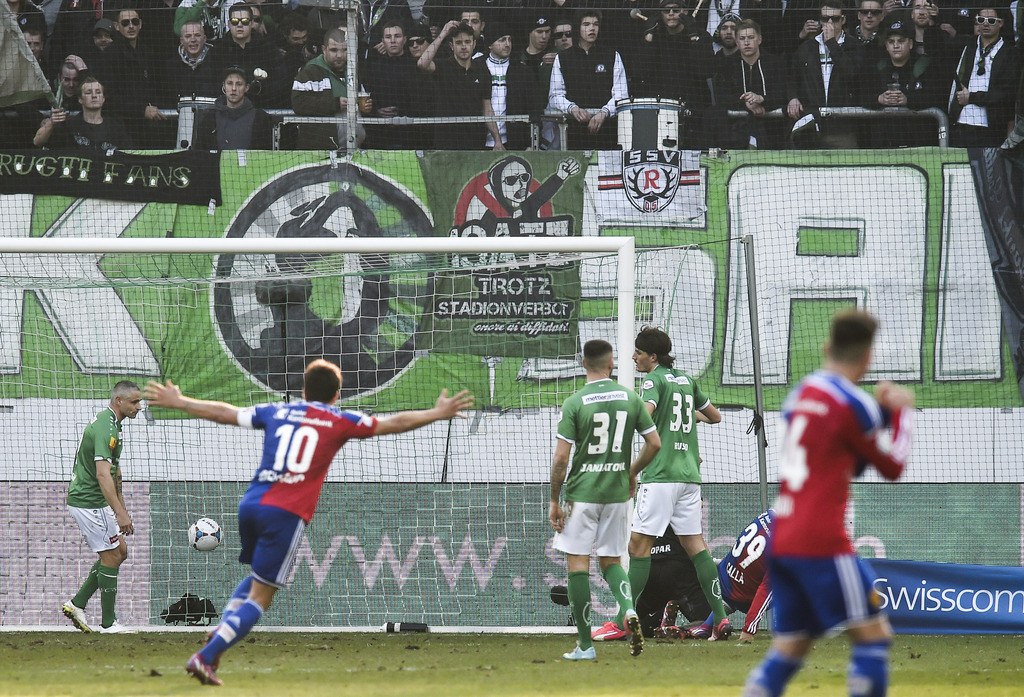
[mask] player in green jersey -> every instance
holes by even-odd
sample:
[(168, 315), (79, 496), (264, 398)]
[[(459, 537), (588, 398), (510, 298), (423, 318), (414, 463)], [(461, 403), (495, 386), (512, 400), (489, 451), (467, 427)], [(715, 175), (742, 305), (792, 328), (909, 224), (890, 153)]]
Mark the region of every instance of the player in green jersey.
[[(643, 636), (632, 599), (628, 578), (620, 563), (627, 546), (629, 500), (636, 486), (637, 475), (654, 457), (660, 446), (660, 439), (653, 421), (634, 390), (624, 388), (610, 378), (614, 367), (612, 346), (604, 340), (592, 340), (583, 345), (583, 364), (587, 378), (587, 384), (564, 402), (558, 427), (556, 449), (552, 467), (549, 518), (555, 530), (554, 548), (566, 553), (568, 570), (568, 595), (579, 638), (577, 648), (562, 656), (569, 660), (591, 660), (595, 658), (590, 629), (591, 598), (589, 572), (591, 551), (596, 551), (602, 573), (617, 601), (630, 633), (630, 653), (636, 657), (643, 649)], [(645, 443), (636, 459), (630, 463), (633, 432), (641, 433)], [(570, 450), (574, 444), (575, 452), (570, 465)], [(564, 482), (564, 504), (559, 503)]]
[(719, 423), (722, 415), (691, 376), (672, 367), (674, 362), (671, 340), (665, 331), (645, 326), (636, 337), (633, 359), (639, 372), (646, 374), (641, 383), (641, 395), (662, 439), (662, 448), (644, 473), (636, 497), (629, 548), (630, 562), (629, 577), (635, 600), (640, 596), (649, 576), (652, 542), (670, 525), (695, 567), (701, 586), (714, 614), (714, 624), (709, 640), (727, 639), (732, 631), (722, 602), (717, 567), (706, 546), (701, 527), (701, 492), (700, 460), (696, 422)]
[(115, 610), (119, 567), (127, 559), (128, 553), (124, 536), (133, 534), (134, 526), (123, 499), (120, 460), (123, 445), (121, 423), (126, 418), (134, 418), (142, 408), (142, 392), (136, 383), (124, 379), (114, 386), (108, 408), (99, 413), (86, 428), (76, 455), (67, 498), (68, 510), (79, 526), (90, 548), (98, 554), (99, 559), (93, 566), (77, 594), (63, 605), (62, 612), (82, 632), (93, 632), (83, 610), (98, 588), (101, 593), (102, 620), (98, 631), (102, 633), (120, 633), (133, 632), (117, 620)]

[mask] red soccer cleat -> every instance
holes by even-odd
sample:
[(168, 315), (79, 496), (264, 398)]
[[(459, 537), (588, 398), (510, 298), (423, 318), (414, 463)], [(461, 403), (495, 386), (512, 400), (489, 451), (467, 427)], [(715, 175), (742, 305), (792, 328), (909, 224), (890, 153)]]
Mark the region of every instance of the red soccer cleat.
[(201, 684), (219, 686), (224, 683), (216, 677), (214, 668), (206, 663), (200, 654), (196, 653), (190, 658), (185, 667), (186, 672), (199, 680)]
[(609, 621), (599, 628), (592, 631), (592, 641), (615, 641), (624, 639), (628, 636), (625, 628), (621, 627), (612, 621)]
[(728, 640), (732, 633), (732, 628), (728, 618), (724, 618), (719, 623), (712, 628), (708, 641)]
[(708, 639), (711, 635), (711, 626), (704, 624), (695, 624), (683, 630), (683, 637), (690, 639)]

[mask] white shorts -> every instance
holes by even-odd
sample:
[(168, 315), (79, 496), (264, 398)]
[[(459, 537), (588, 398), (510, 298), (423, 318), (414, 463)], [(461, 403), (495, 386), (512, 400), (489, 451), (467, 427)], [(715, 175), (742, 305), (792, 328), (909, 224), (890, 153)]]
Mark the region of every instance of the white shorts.
[(114, 512), (110, 506), (93, 509), (80, 508), (68, 506), (68, 510), (77, 523), (89, 546), (93, 551), (98, 553), (116, 548), (120, 545), (121, 539), (119, 529)]
[(653, 537), (660, 537), (670, 524), (676, 535), (702, 535), (701, 520), (701, 488), (699, 484), (675, 482), (655, 482), (638, 485), (631, 531)]
[(574, 502), (565, 504), (566, 517), (563, 532), (555, 534), (553, 542), (554, 548), (567, 554), (589, 556), (594, 550), (599, 557), (620, 557), (627, 553), (628, 545), (628, 520), (630, 501), (616, 503), (605, 503)]

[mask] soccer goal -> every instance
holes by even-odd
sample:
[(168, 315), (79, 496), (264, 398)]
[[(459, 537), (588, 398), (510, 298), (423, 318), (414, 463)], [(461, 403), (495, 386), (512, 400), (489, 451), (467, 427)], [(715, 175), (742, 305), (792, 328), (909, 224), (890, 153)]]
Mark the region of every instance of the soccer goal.
[[(303, 367), (316, 357), (336, 361), (344, 371), (342, 405), (377, 414), (431, 406), (442, 388), (471, 390), (477, 402), (468, 419), (440, 422), (410, 434), (349, 442), (337, 457), (295, 563), (290, 591), (278, 595), (266, 626), (334, 629), (379, 627), (388, 622), (423, 622), (434, 628), (565, 626), (565, 612), (548, 601), (549, 587), (565, 582), (564, 560), (551, 549), (547, 507), (551, 460), (560, 404), (585, 381), (578, 355), (583, 342), (600, 337), (614, 343), (618, 382), (636, 387), (632, 351), (636, 328), (648, 324), (669, 328), (682, 364), (695, 376), (713, 366), (714, 304), (700, 303), (693, 294), (713, 290), (714, 272), (697, 246), (636, 251), (633, 237), (495, 238), (290, 238), (282, 236), (241, 239), (0, 239), (0, 435), (6, 444), (0, 515), (4, 525), (3, 626), (60, 626), (59, 605), (72, 594), (94, 560), (63, 505), (71, 465), (85, 425), (105, 407), (114, 381), (172, 380), (191, 396), (247, 405), (299, 398)], [(151, 409), (124, 424), (125, 497), (137, 531), (120, 578), (118, 604), (123, 622), (164, 627), (160, 614), (187, 592), (211, 599), (219, 609), (244, 571), (237, 561), (237, 503), (258, 463), (261, 434)], [(728, 502), (738, 521), (757, 511), (757, 437), (746, 432), (752, 412), (744, 408), (701, 444), (711, 481), (745, 482), (750, 500)], [(187, 530), (201, 516), (219, 521), (225, 538), (217, 549), (204, 553), (188, 546)], [(595, 573), (595, 611), (614, 602)], [(731, 545), (734, 521), (720, 525)]]

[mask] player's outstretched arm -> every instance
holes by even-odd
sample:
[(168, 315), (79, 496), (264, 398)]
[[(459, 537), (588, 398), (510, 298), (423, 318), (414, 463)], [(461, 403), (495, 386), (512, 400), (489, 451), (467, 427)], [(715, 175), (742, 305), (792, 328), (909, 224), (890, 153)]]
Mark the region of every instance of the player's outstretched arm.
[(180, 410), (197, 417), (223, 424), (238, 425), (238, 407), (222, 402), (195, 399), (184, 396), (178, 386), (168, 380), (164, 385), (154, 381), (149, 381), (144, 391), (145, 398), (151, 405)]
[(448, 391), (444, 388), (433, 409), (404, 411), (397, 414), (379, 419), (373, 435), (381, 435), (411, 431), (439, 420), (454, 418), (468, 418), (461, 411), (471, 408), (474, 402), (474, 397), (464, 390), (452, 397), (448, 397)]

